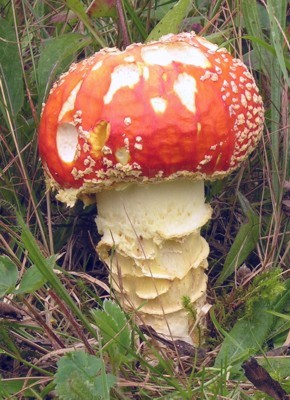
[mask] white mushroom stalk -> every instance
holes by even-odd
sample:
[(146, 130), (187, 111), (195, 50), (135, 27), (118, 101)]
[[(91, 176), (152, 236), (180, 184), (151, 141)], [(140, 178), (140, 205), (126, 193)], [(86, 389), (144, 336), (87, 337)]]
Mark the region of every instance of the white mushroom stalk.
[[(200, 234), (200, 228), (211, 218), (211, 208), (204, 200), (204, 181), (193, 182), (185, 179), (176, 181), (144, 185), (133, 184), (122, 190), (113, 190), (103, 191), (97, 194), (98, 215), (96, 219), (98, 230), (102, 237), (98, 247), (98, 253), (109, 267), (112, 286), (115, 290), (120, 301), (126, 309), (135, 315), (137, 322), (151, 326), (157, 333), (171, 340), (181, 339), (196, 345), (200, 344), (203, 320), (201, 311), (206, 301), (207, 276), (205, 273), (209, 248), (208, 244)], [(195, 313), (196, 319), (184, 308), (183, 301), (184, 297), (189, 298)]]

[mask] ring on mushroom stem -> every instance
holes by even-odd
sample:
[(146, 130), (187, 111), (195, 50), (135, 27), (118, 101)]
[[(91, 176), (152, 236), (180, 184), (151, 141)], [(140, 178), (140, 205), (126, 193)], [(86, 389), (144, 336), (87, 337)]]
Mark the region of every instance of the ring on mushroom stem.
[[(200, 234), (200, 228), (211, 218), (211, 207), (204, 202), (204, 180), (220, 179), (236, 169), (254, 149), (261, 135), (264, 118), (263, 103), (254, 79), (241, 60), (233, 58), (227, 51), (190, 32), (164, 36), (158, 41), (145, 44), (132, 44), (123, 51), (116, 49), (104, 49), (77, 64), (73, 64), (54, 86), (44, 107), (39, 130), (39, 148), (49, 186), (58, 191), (57, 198), (72, 207), (78, 197), (86, 203), (97, 200), (98, 214), (96, 221), (99, 231), (103, 236), (97, 247), (100, 256), (110, 269), (111, 284), (125, 309), (136, 312), (136, 321), (151, 325), (159, 334), (199, 345), (202, 340), (201, 329), (203, 322), (201, 310), (206, 303), (207, 265), (208, 245)], [(192, 314), (184, 308), (184, 297), (192, 306)]]

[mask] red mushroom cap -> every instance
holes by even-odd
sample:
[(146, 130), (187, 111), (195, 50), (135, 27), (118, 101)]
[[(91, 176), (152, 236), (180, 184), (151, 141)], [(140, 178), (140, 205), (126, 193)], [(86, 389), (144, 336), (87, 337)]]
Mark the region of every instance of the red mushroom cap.
[(212, 179), (224, 176), (239, 166), (254, 148), (261, 135), (264, 118), (263, 104), (253, 77), (241, 61), (232, 57), (225, 49), (221, 49), (193, 33), (183, 33), (176, 35), (168, 35), (155, 42), (131, 45), (122, 52), (116, 49), (104, 49), (78, 64), (73, 64), (67, 73), (61, 76), (53, 88), (44, 107), (39, 130), (39, 144), (40, 156), (50, 177), (57, 188), (76, 188), (82, 191), (95, 191), (129, 182), (157, 181), (174, 179), (179, 176), (195, 179)]

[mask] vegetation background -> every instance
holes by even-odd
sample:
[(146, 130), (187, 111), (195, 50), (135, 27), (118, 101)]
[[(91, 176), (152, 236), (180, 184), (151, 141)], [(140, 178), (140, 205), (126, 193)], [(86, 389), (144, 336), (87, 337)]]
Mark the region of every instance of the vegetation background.
[[(289, 130), (288, 109), (289, 30), (286, 0), (155, 0), (77, 0), (57, 1), (35, 0), (0, 0), (0, 341), (0, 399), (250, 399), (283, 399), (290, 390), (290, 321), (289, 226), (290, 204)], [(148, 339), (111, 298), (106, 269), (98, 260), (95, 250), (98, 237), (94, 221), (97, 209), (93, 206), (84, 209), (80, 203), (70, 210), (56, 201), (53, 194), (47, 193), (37, 150), (37, 129), (43, 104), (54, 81), (74, 61), (82, 59), (105, 46), (123, 46), (129, 43), (155, 39), (166, 33), (194, 30), (244, 60), (254, 74), (264, 100), (266, 115), (264, 135), (257, 149), (239, 171), (224, 181), (207, 185), (207, 198), (214, 210), (213, 218), (202, 232), (211, 246), (208, 300), (213, 305), (208, 316), (207, 340), (202, 351), (191, 354), (179, 354), (173, 347), (155, 355), (156, 365), (149, 364), (142, 349), (149, 345)], [(252, 355), (271, 374), (265, 378), (265, 370), (253, 369), (255, 387), (246, 377), (244, 371)], [(141, 346), (137, 348), (132, 336), (141, 338)]]

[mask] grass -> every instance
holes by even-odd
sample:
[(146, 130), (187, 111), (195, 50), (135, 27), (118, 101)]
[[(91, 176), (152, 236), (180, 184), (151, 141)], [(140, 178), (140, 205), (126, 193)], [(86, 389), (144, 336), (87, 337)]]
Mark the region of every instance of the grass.
[[(16, 1), (0, 0), (0, 297), (0, 399), (87, 399), (91, 398), (112, 399), (270, 399), (246, 379), (241, 364), (251, 356), (255, 356), (271, 375), (289, 393), (290, 362), (288, 353), (279, 352), (284, 343), (289, 346), (289, 267), (290, 261), (289, 242), (290, 189), (288, 99), (289, 32), (287, 28), (287, 0), (252, 1), (248, 0), (180, 1), (169, 18), (167, 14), (176, 1), (126, 0), (117, 3), (119, 7), (110, 9), (108, 0), (100, 1), (105, 7), (100, 11), (89, 1)], [(74, 61), (89, 55), (103, 46), (121, 46), (128, 41), (136, 42), (158, 37), (160, 29), (162, 33), (190, 29), (225, 47), (249, 65), (261, 90), (266, 112), (264, 135), (257, 149), (239, 171), (223, 181), (207, 185), (207, 198), (214, 210), (213, 217), (202, 233), (210, 243), (208, 299), (213, 306), (208, 316), (207, 340), (201, 353), (179, 355), (170, 347), (160, 353), (155, 352), (156, 364), (149, 363), (142, 349), (151, 346), (146, 336), (111, 299), (106, 268), (99, 261), (94, 247), (99, 238), (94, 222), (96, 209), (93, 205), (85, 209), (78, 203), (72, 210), (57, 202), (51, 192), (47, 194), (37, 150), (37, 131), (42, 105), (54, 80)], [(141, 348), (136, 348), (132, 336), (141, 336)]]

